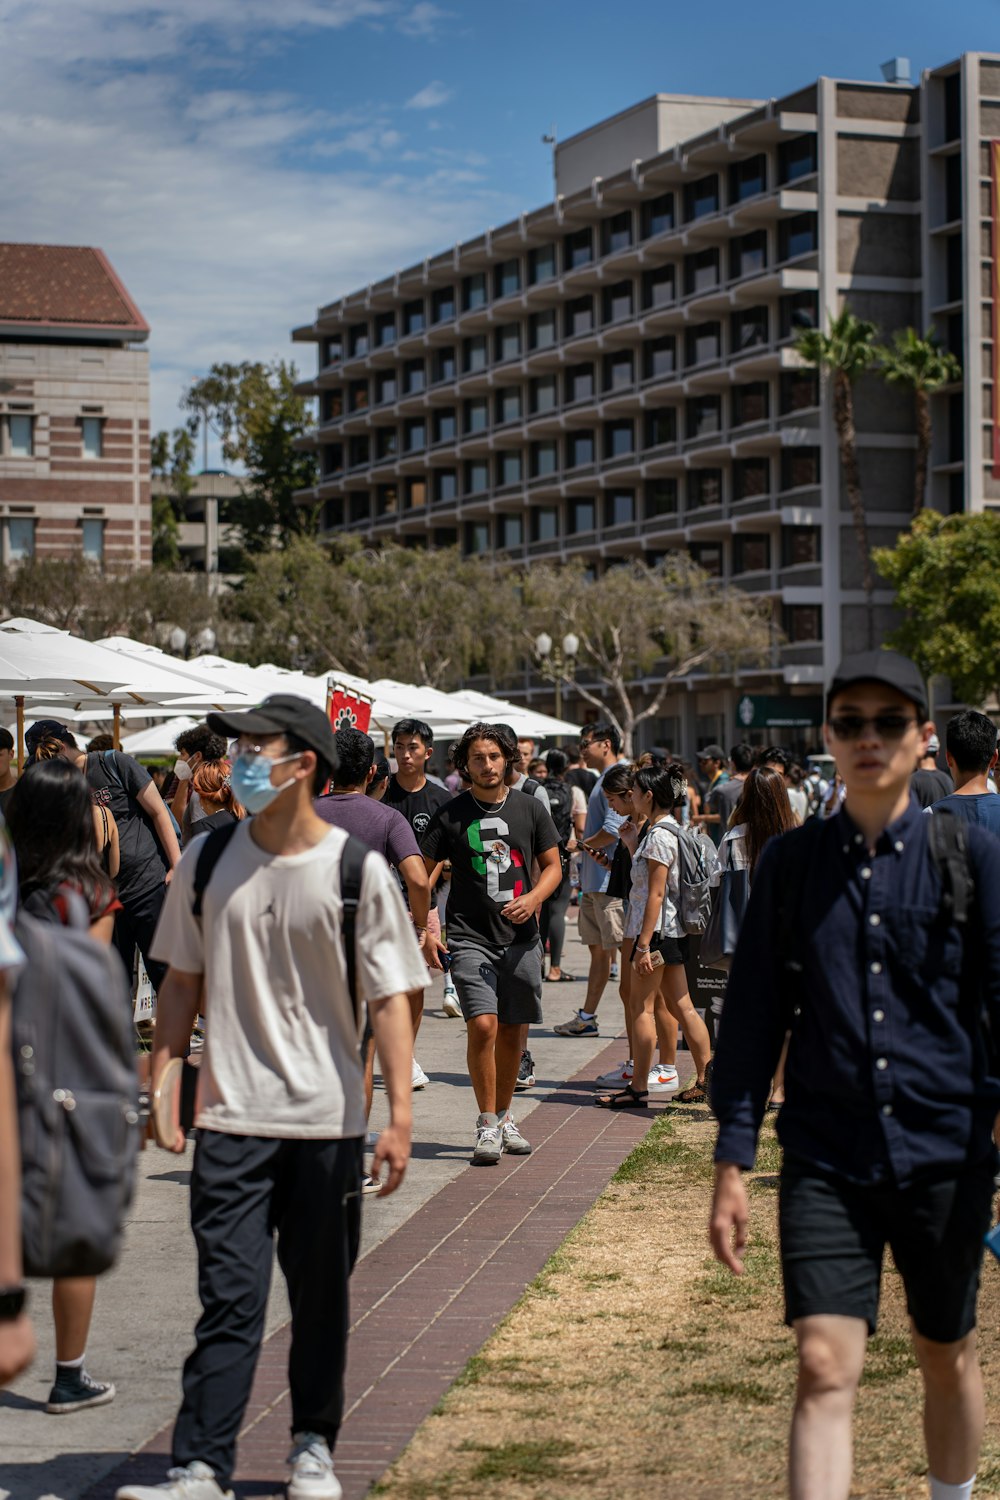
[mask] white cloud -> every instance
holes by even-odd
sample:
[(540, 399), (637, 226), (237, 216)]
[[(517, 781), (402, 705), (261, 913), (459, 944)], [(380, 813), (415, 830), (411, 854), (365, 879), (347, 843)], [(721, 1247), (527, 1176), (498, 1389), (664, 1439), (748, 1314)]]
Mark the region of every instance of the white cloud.
[(452, 91), (439, 81), (434, 80), (411, 97), (406, 104), (406, 109), (425, 110), (438, 108), (447, 102), (452, 96)]
[(436, 32), (441, 22), (450, 18), (451, 13), (426, 0), (422, 0), (399, 20), (399, 28), (406, 34), (417, 36), (430, 36)]

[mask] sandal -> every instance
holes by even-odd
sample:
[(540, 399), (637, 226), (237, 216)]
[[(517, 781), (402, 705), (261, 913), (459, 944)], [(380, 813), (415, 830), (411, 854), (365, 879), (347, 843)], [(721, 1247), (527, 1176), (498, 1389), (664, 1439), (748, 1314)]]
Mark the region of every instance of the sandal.
[(557, 978), (553, 978), (550, 974), (546, 976), (546, 982), (578, 982), (577, 977), (562, 971)]
[(707, 1104), (709, 1100), (707, 1085), (707, 1079), (700, 1081), (696, 1079), (686, 1089), (673, 1096), (673, 1101), (685, 1104)]
[(618, 1110), (636, 1108), (646, 1108), (648, 1104), (648, 1090), (637, 1091), (631, 1085), (627, 1085), (620, 1091), (615, 1093), (597, 1096), (594, 1101), (597, 1107), (613, 1110)]

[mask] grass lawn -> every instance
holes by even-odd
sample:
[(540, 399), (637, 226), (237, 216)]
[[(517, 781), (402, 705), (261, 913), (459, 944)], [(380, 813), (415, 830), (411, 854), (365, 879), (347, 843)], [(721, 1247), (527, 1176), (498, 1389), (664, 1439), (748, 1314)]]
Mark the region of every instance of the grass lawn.
[[(372, 1494), (400, 1500), (459, 1500), (488, 1491), (490, 1500), (619, 1500), (626, 1494), (730, 1500), (783, 1495), (786, 1434), (795, 1381), (794, 1345), (783, 1316), (776, 1234), (776, 1190), (781, 1151), (768, 1122), (751, 1187), (751, 1244), (745, 1277), (736, 1280), (707, 1255), (706, 1231), (714, 1126), (705, 1110), (676, 1108), (659, 1117), (592, 1210), (555, 1254), (496, 1333), (477, 1355)], [(890, 1261), (886, 1267), (879, 1332), (871, 1341), (857, 1409), (854, 1494), (867, 1500), (927, 1496), (921, 1432), (921, 1390), (910, 1348), (902, 1287)], [(975, 1498), (1000, 1497), (1000, 1271), (988, 1256), (980, 1305), (980, 1335), (990, 1420)]]

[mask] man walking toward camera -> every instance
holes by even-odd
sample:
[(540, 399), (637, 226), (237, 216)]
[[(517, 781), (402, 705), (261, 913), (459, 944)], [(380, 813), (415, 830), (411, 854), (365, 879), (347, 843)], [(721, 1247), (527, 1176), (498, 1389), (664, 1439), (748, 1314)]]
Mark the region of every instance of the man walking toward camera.
[(719, 1122), (710, 1236), (717, 1258), (741, 1275), (749, 1215), (742, 1172), (753, 1167), (757, 1137), (786, 1030), (791, 1032), (778, 1132), (784, 1149), (779, 1218), (787, 1317), (798, 1342), (799, 1375), (789, 1454), (791, 1500), (846, 1500), (852, 1484), (852, 1407), (864, 1366), (867, 1337), (875, 1331), (884, 1248), (888, 1243), (902, 1278), (925, 1392), (924, 1424), (932, 1500), (969, 1500), (983, 1434), (983, 1390), (976, 1349), (976, 1299), (998, 1161), (992, 1133), (1000, 1102), (1000, 1082), (989, 1034), (1000, 1036), (1000, 845), (987, 831), (939, 815), (925, 817), (910, 792), (910, 774), (931, 733), (925, 686), (914, 663), (890, 651), (871, 651), (843, 660), (827, 692), (826, 739), (845, 787), (845, 802), (827, 822), (813, 821), (771, 843), (760, 859), (728, 986), (713, 1074), (712, 1104)]

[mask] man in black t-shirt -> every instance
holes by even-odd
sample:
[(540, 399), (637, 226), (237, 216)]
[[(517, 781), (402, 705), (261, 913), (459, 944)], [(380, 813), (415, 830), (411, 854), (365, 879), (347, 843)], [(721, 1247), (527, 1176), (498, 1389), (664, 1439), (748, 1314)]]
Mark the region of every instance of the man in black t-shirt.
[[(505, 780), (517, 758), (517, 740), (499, 725), (471, 725), (455, 749), (455, 766), (469, 776), (471, 788), (437, 810), (420, 842), (428, 871), (447, 858), (453, 868), (448, 913), (450, 964), (468, 1031), (468, 1066), (479, 1109), (474, 1163), (495, 1164), (502, 1153), (527, 1154), (531, 1150), (509, 1113), (521, 1056), (521, 1026), (541, 1020), (542, 949), (537, 922), (537, 910), (559, 885), (562, 873), (557, 829), (538, 801), (506, 787)], [(531, 887), (531, 866), (536, 860), (540, 871), (537, 886)]]
[(437, 809), (451, 799), (451, 793), (439, 783), (431, 782), (426, 775), (426, 767), (433, 755), (433, 732), (426, 723), (417, 719), (404, 719), (395, 724), (392, 731), (393, 753), (397, 762), (397, 771), (390, 779), (383, 801), (398, 810), (407, 818), (419, 842)]
[(912, 775), (910, 784), (912, 793), (922, 808), (928, 808), (938, 801), (954, 793), (955, 787), (952, 776), (938, 767), (937, 760), (940, 753), (940, 742), (936, 732), (928, 742), (925, 753), (921, 756), (916, 769)]

